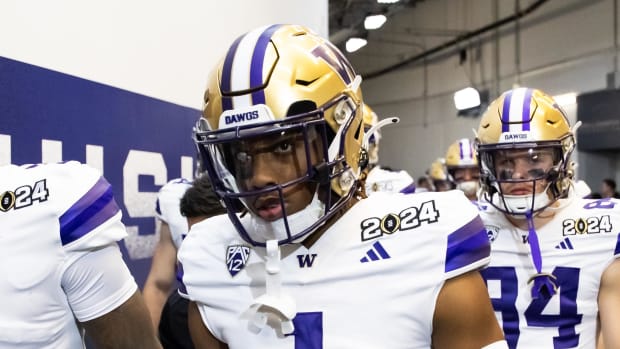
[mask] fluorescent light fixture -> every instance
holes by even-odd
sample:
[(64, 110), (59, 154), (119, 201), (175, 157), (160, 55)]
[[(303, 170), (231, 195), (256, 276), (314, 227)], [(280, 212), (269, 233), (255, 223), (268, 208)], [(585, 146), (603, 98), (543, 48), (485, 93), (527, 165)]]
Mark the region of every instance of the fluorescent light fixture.
[(387, 19), (385, 15), (379, 14), (377, 15), (370, 15), (365, 18), (364, 25), (365, 29), (370, 30), (378, 29), (379, 28), (385, 23)]
[(566, 106), (575, 104), (577, 95), (575, 92), (569, 92), (571, 93), (567, 93), (554, 96), (553, 97), (557, 104), (561, 106)]
[(385, 4), (390, 4), (398, 2), (400, 0), (377, 0), (378, 3)]
[(346, 47), (346, 51), (350, 53), (354, 52), (365, 46), (367, 44), (367, 40), (362, 38), (353, 37), (348, 39), (345, 45)]
[(481, 102), (479, 91), (472, 87), (468, 87), (466, 88), (455, 92), (454, 97), (454, 102), (457, 110), (463, 110), (473, 108), (479, 106)]

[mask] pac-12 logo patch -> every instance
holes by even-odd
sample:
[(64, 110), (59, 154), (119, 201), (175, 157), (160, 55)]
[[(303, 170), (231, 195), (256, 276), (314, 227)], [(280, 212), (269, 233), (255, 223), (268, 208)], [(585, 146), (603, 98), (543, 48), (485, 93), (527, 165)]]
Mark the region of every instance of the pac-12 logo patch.
[(492, 225), (486, 225), (485, 227), (489, 241), (492, 242), (497, 238), (500, 228), (496, 226)]
[(250, 249), (248, 246), (238, 245), (231, 245), (227, 247), (226, 258), (227, 268), (229, 272), (233, 277), (244, 268), (249, 258), (250, 253)]

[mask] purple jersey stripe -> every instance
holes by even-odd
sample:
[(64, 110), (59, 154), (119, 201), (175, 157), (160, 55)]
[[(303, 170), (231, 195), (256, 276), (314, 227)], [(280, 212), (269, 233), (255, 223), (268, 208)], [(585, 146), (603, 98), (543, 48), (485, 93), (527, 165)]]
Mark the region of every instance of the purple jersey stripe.
[[(245, 34), (235, 40), (235, 41), (229, 49), (226, 55), (222, 70), (222, 74), (220, 86), (221, 93), (225, 95), (231, 92), (232, 67), (234, 59), (238, 46), (241, 41), (245, 36)], [(222, 98), (222, 107), (224, 111), (232, 109), (232, 98)]]
[(401, 193), (406, 194), (410, 194), (415, 193), (416, 188), (416, 184), (413, 182), (407, 186), (399, 191)]
[(490, 245), (486, 230), (480, 217), (477, 217), (448, 236), (448, 247), (446, 253), (446, 257), (445, 272), (449, 272), (458, 269), (490, 256)]
[(620, 232), (617, 237), (617, 241), (614, 253), (614, 255), (616, 255), (620, 254)]
[(263, 84), (263, 68), (265, 53), (270, 42), (270, 40), (275, 31), (282, 26), (278, 24), (279, 25), (272, 25), (263, 32), (258, 39), (252, 55), (250, 74), (250, 89), (258, 89), (252, 93), (252, 104), (265, 104), (265, 95), (263, 89), (259, 89)]
[(530, 131), (530, 107), (532, 94), (533, 90), (528, 88), (525, 92), (525, 93), (522, 112), (522, 131)]
[(162, 214), (161, 210), (160, 203), (159, 199), (156, 200), (156, 205), (155, 210), (157, 214), (161, 216)]
[(178, 292), (184, 295), (187, 295), (187, 290), (183, 280), (184, 273), (182, 264), (179, 262), (178, 264), (177, 262), (177, 267), (176, 278), (179, 283)]
[(294, 347), (298, 349), (312, 348), (313, 349), (323, 349), (324, 347), (323, 335), (324, 331), (323, 329), (322, 312), (299, 312), (292, 321), (295, 329), (293, 335), (295, 342)]
[(119, 210), (113, 196), (111, 186), (102, 176), (95, 185), (59, 218), (60, 228), (60, 235), (63, 246), (74, 241), (85, 235), (115, 215)]
[(512, 95), (513, 91), (510, 91), (506, 93), (503, 104), (502, 115), (502, 132), (508, 132), (509, 130), (510, 116), (510, 107)]

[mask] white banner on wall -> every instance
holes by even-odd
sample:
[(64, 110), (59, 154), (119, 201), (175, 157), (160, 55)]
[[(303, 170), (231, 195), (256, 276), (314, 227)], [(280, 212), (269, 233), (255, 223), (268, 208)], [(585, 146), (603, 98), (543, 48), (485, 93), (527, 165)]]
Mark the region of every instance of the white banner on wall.
[(328, 0), (226, 0), (191, 0), (176, 2), (160, 0), (120, 0), (98, 1), (69, 0), (47, 1), (2, 0), (0, 7), (0, 56), (73, 75), (188, 107), (201, 108), (203, 90), (210, 70), (234, 39), (251, 29), (268, 24), (285, 23), (306, 25), (323, 36), (328, 36)]
[(225, 1), (191, 0), (176, 2), (157, 0), (114, 0), (104, 1), (60, 0), (56, 1), (2, 0), (0, 6), (0, 105), (0, 165), (77, 160), (99, 169), (112, 185), (129, 234), (122, 245), (122, 251), (138, 283), (142, 285), (150, 266), (150, 257), (158, 238), (156, 234), (155, 201), (158, 190), (170, 179), (181, 177), (192, 178), (195, 149), (191, 137), (191, 129), (200, 114), (204, 89), (210, 70), (238, 36), (256, 27), (276, 23), (304, 24), (327, 37), (327, 0), (229, 0)]

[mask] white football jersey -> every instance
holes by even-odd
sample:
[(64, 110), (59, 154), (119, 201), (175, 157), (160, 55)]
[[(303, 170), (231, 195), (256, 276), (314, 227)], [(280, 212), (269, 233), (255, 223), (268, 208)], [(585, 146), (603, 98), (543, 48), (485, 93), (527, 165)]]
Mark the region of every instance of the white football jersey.
[[(69, 267), (81, 262), (79, 258), (89, 251), (113, 244), (125, 237), (126, 232), (121, 220), (121, 213), (114, 199), (110, 184), (94, 169), (76, 162), (56, 164), (15, 166), (9, 165), (0, 167), (0, 307), (0, 348), (82, 348), (83, 341), (75, 320), (87, 321), (98, 316), (111, 304), (125, 301), (128, 293), (108, 295), (105, 300), (95, 300), (85, 308), (70, 304), (62, 286), (72, 288), (71, 284), (63, 285), (63, 274)], [(133, 289), (127, 290), (130, 296), (137, 289), (132, 278)]]
[(186, 217), (182, 216), (180, 212), (180, 201), (187, 189), (191, 187), (192, 182), (183, 178), (178, 178), (170, 181), (159, 190), (156, 206), (156, 210), (158, 218), (167, 223), (170, 229), (171, 237), (174, 244), (177, 249), (179, 248), (184, 238), (188, 231), (188, 226)]
[(510, 348), (595, 348), (598, 307), (597, 300), (601, 276), (605, 269), (620, 253), (619, 237), (620, 225), (620, 201), (609, 199), (596, 200), (576, 198), (561, 200), (563, 208), (557, 210), (554, 218), (542, 227), (536, 230), (542, 257), (542, 272), (551, 273), (557, 278), (558, 292), (550, 298), (541, 297), (533, 299), (528, 281), (536, 272), (531, 256), (527, 230), (518, 229), (508, 222), (504, 215), (487, 203), (478, 203), (492, 247), (491, 262), (482, 273), (486, 281), (492, 302)]
[(412, 193), (415, 192), (415, 182), (411, 176), (404, 170), (396, 171), (391, 171), (383, 169), (376, 165), (368, 174), (365, 183), (366, 194), (371, 195), (377, 192)]
[(242, 348), (298, 349), (311, 348), (373, 348), (408, 349), (430, 348), (435, 302), (445, 280), (488, 264), (490, 248), (486, 232), (475, 207), (459, 190), (441, 193), (425, 193), (414, 195), (379, 193), (357, 203), (341, 217), (309, 248), (297, 243), (281, 246), (281, 272), (282, 292), (291, 296), (296, 306), (293, 335), (284, 336), (278, 326), (267, 326), (257, 333), (249, 329), (248, 311), (255, 299), (265, 293), (265, 248), (253, 247), (241, 239), (225, 215), (211, 218), (193, 226), (180, 249), (179, 258), (184, 270), (182, 294), (197, 302), (204, 322), (216, 338), (228, 344), (231, 349)]

